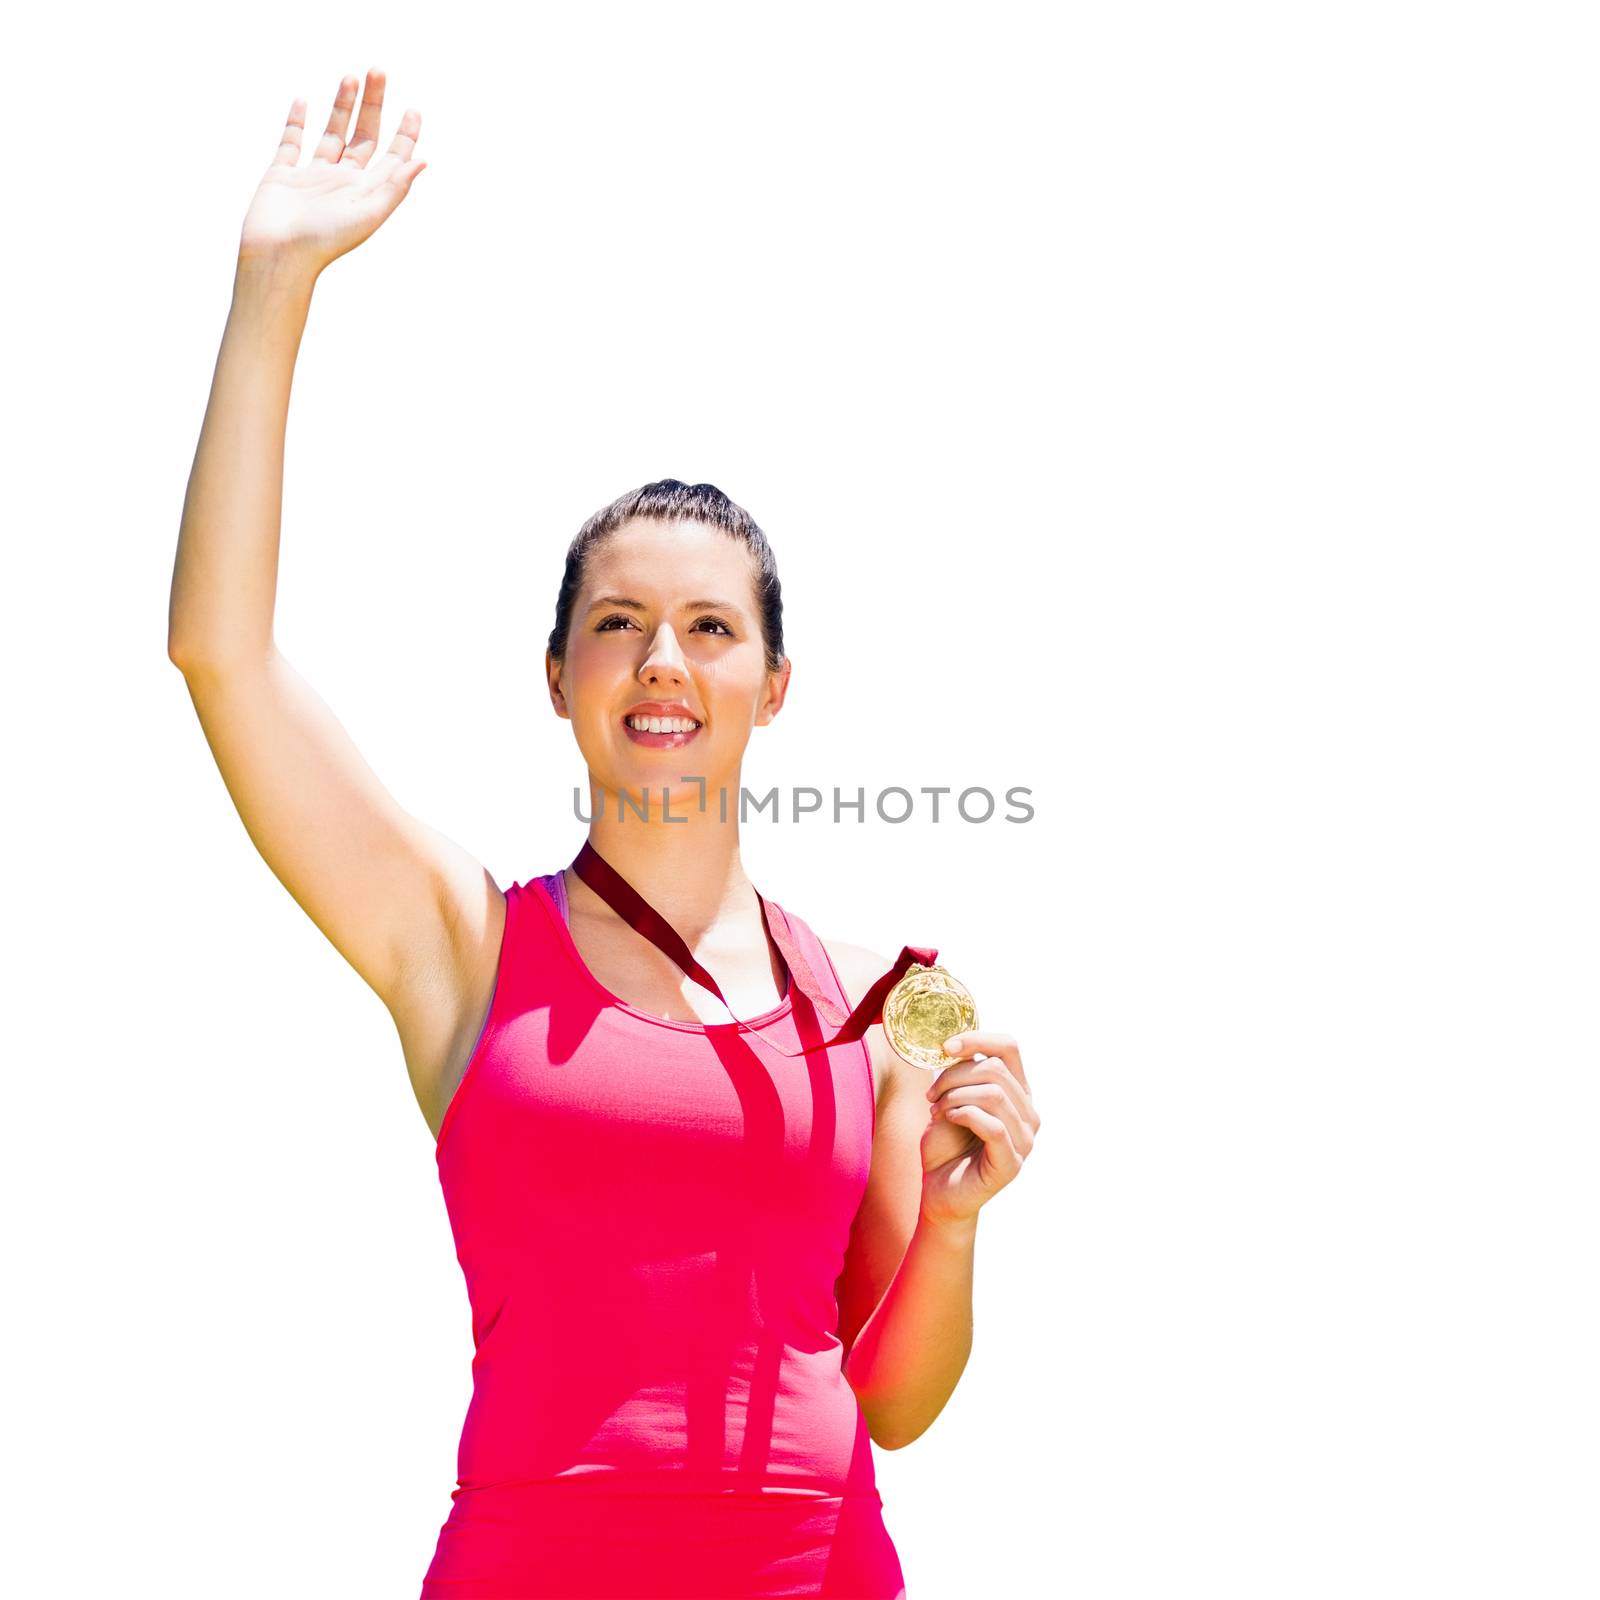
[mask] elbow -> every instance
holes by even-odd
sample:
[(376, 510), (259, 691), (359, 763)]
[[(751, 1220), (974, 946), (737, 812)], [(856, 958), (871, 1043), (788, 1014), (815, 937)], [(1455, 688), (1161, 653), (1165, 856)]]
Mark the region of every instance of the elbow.
[(881, 1449), (888, 1451), (901, 1449), (913, 1440), (916, 1435), (907, 1433), (902, 1429), (898, 1429), (876, 1408), (862, 1405), (862, 1411), (872, 1443)]
[(168, 660), (182, 672), (189, 672), (198, 658), (199, 653), (190, 643), (169, 632), (168, 641)]
[(239, 648), (225, 650), (181, 643), (169, 637), (168, 658), (186, 676), (193, 674), (217, 675), (255, 667), (274, 653), (275, 647), (270, 643), (253, 651)]
[(856, 1396), (857, 1405), (866, 1423), (868, 1434), (873, 1444), (884, 1450), (896, 1450), (911, 1442), (915, 1437), (893, 1427), (883, 1408), (871, 1395), (856, 1387), (848, 1372), (848, 1358), (845, 1364), (845, 1376)]
[(894, 1451), (902, 1449), (916, 1440), (924, 1429), (910, 1432), (894, 1429), (882, 1423), (876, 1424), (869, 1422), (869, 1432), (875, 1445), (886, 1451)]
[(943, 1409), (942, 1405), (931, 1416), (924, 1413), (908, 1413), (904, 1407), (897, 1414), (893, 1408), (879, 1404), (862, 1403), (861, 1408), (872, 1443), (886, 1451), (900, 1450), (915, 1442), (926, 1432)]
[(915, 1442), (924, 1430), (909, 1433), (883, 1432), (879, 1434), (873, 1434), (873, 1442), (881, 1449), (887, 1451), (898, 1451)]

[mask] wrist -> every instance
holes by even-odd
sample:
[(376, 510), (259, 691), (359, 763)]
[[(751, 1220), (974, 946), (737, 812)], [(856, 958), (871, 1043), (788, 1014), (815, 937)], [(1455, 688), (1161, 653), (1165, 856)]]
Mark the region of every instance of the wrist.
[(930, 1213), (924, 1208), (919, 1211), (916, 1232), (931, 1241), (943, 1246), (959, 1248), (969, 1248), (975, 1240), (978, 1218), (976, 1213), (969, 1216), (955, 1217), (945, 1217)]
[(234, 288), (234, 302), (249, 307), (308, 307), (320, 269), (308, 259), (279, 252), (255, 252), (241, 249), (237, 258)]

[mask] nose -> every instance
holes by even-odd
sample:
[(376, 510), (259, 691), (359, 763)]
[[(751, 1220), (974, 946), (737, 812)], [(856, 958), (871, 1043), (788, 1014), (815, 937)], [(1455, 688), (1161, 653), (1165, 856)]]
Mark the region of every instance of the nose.
[(687, 665), (670, 624), (663, 623), (654, 636), (637, 676), (640, 683), (653, 688), (680, 690), (688, 681)]

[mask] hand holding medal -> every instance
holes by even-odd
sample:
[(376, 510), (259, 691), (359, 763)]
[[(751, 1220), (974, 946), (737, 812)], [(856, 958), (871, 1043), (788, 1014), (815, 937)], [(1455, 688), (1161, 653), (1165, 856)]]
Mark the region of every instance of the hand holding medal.
[(1041, 1121), (1034, 1107), (1016, 1039), (1005, 1034), (966, 1031), (946, 1041), (954, 1048), (942, 1054), (948, 1064), (928, 1087), (927, 1096), (934, 1106), (920, 1145), (924, 1170), (921, 1215), (933, 1223), (957, 1223), (974, 1220), (979, 1208), (1016, 1177), (1032, 1147)]
[(1018, 1174), (1041, 1122), (1033, 1107), (1017, 1043), (1008, 1035), (975, 1032), (978, 1016), (969, 990), (940, 966), (916, 964), (907, 971), (883, 1003), (882, 1026), (891, 1045), (903, 1059), (938, 1073), (926, 1092), (933, 1108), (920, 1145), (924, 1171), (921, 1215), (936, 1223), (974, 1220), (979, 1208)]

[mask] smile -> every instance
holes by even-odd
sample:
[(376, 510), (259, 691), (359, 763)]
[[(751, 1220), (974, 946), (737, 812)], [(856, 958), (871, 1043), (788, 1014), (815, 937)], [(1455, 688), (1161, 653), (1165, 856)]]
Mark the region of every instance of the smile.
[(624, 728), (631, 742), (648, 747), (671, 749), (685, 747), (700, 731), (702, 725), (693, 719), (681, 717), (639, 717), (623, 719)]

